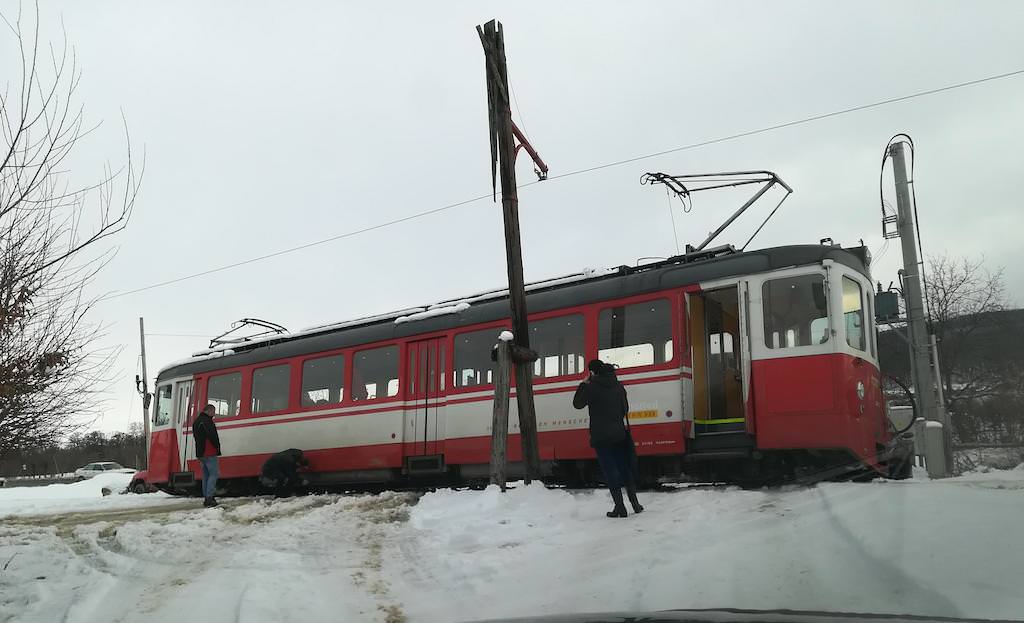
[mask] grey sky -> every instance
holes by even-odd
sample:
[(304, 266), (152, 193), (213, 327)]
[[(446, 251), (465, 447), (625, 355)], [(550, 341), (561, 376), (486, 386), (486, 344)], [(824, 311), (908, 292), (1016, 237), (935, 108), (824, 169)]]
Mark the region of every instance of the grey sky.
[[(145, 144), (148, 160), (142, 191), (130, 228), (118, 239), (119, 253), (94, 286), (94, 294), (131, 289), (481, 195), (490, 184), (482, 55), (474, 26), (496, 16), (504, 23), (511, 80), (529, 136), (555, 174), (772, 124), (1024, 67), (1024, 4), (1014, 2), (800, 3), (439, 3), (345, 4), (50, 2), (43, 5), (44, 35), (57, 40), (61, 14), (84, 71), (79, 94), (89, 120), (106, 120), (101, 130), (83, 142), (72, 163), (75, 176), (87, 181), (124, 156), (118, 110), (125, 110), (134, 143)], [(1022, 221), (1017, 183), (1024, 166), (1024, 76), (532, 186), (520, 194), (526, 278), (530, 280), (675, 252), (665, 192), (637, 184), (641, 173), (773, 169), (796, 191), (752, 246), (816, 242), (827, 235), (848, 246), (863, 238), (875, 253), (881, 249), (877, 173), (882, 149), (891, 134), (907, 131), (918, 145), (917, 190), (925, 252), (986, 257), (990, 267), (1004, 266), (1013, 298), (1024, 292), (1024, 265), (1015, 258)], [(144, 316), (151, 333), (215, 335), (243, 316), (265, 318), (295, 329), (505, 285), (500, 208), (483, 200), (443, 213), (271, 260), (101, 303), (95, 318), (110, 324), (108, 343), (125, 345), (109, 410), (96, 427), (118, 431), (141, 417), (133, 382), (137, 359), (137, 317)], [(739, 194), (698, 196), (692, 213), (675, 212), (680, 244), (698, 241), (739, 203)], [(151, 371), (207, 345), (204, 339), (153, 337), (147, 343)], [(892, 243), (874, 268), (876, 280), (893, 280), (900, 250)], [(12, 41), (1, 38), (0, 65), (7, 80), (16, 75)], [(747, 222), (722, 241), (741, 244), (752, 229)], [(520, 182), (533, 180), (528, 164), (520, 163)]]

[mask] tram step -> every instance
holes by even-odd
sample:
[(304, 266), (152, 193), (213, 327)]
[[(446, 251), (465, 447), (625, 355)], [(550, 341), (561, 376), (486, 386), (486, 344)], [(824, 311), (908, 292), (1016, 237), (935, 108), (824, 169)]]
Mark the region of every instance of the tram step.
[(700, 461), (728, 459), (747, 458), (751, 456), (751, 449), (742, 448), (739, 449), (705, 450), (697, 452), (690, 451), (684, 455), (684, 460), (691, 462)]
[(755, 445), (753, 437), (744, 432), (735, 432), (710, 435), (698, 435), (687, 443), (687, 449), (689, 453), (719, 452), (724, 450), (748, 453)]
[(412, 456), (406, 457), (406, 461), (407, 473), (411, 475), (428, 474), (436, 474), (445, 472), (446, 468), (443, 455), (424, 455), (422, 456)]

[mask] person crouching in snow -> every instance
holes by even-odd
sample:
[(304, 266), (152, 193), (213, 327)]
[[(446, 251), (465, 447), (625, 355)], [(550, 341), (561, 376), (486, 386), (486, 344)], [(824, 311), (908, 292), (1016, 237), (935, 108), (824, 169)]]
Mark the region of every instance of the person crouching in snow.
[(577, 409), (589, 408), (589, 417), (590, 444), (594, 449), (614, 503), (613, 510), (605, 514), (609, 517), (627, 517), (627, 512), (623, 500), (621, 488), (625, 485), (634, 513), (640, 513), (643, 509), (636, 496), (635, 479), (632, 470), (632, 439), (623, 423), (629, 412), (626, 390), (616, 376), (614, 367), (596, 359), (589, 362), (590, 377), (580, 384), (573, 398), (573, 406)]
[(275, 491), (275, 497), (287, 497), (291, 494), (294, 487), (303, 483), (298, 474), (298, 470), (308, 468), (309, 463), (301, 450), (292, 448), (275, 454), (268, 458), (262, 467), (260, 481), (265, 486)]

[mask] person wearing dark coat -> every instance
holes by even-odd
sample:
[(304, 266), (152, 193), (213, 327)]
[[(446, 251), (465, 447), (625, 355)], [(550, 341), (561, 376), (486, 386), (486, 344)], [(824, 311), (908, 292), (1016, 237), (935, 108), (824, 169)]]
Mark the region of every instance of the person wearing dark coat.
[(275, 454), (268, 458), (262, 467), (260, 480), (263, 485), (274, 490), (276, 497), (286, 497), (290, 495), (294, 487), (302, 482), (298, 474), (299, 469), (308, 467), (309, 463), (301, 450), (292, 448)]
[(219, 474), (219, 462), (218, 458), (221, 454), (221, 445), (216, 425), (212, 416), (216, 414), (216, 407), (212, 404), (207, 404), (196, 418), (192, 425), (192, 432), (195, 442), (195, 454), (202, 467), (202, 490), (205, 507), (214, 507), (218, 505), (214, 495)]
[(623, 500), (621, 488), (626, 487), (628, 496), (635, 513), (640, 513), (643, 509), (636, 496), (635, 480), (632, 467), (632, 440), (624, 423), (629, 411), (626, 389), (616, 377), (614, 367), (595, 358), (587, 365), (591, 376), (580, 384), (573, 398), (573, 406), (577, 409), (589, 408), (590, 444), (594, 449), (615, 505), (612, 511), (607, 513), (607, 517), (626, 517), (627, 513)]

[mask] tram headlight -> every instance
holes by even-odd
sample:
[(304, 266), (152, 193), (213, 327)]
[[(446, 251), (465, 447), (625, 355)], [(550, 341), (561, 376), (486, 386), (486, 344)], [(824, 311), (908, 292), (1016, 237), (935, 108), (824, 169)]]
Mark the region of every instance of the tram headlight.
[(860, 400), (864, 400), (866, 393), (864, 384), (862, 381), (858, 381), (856, 385), (856, 391), (857, 395)]

